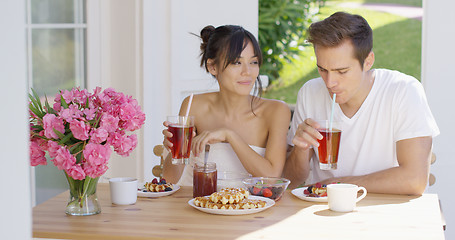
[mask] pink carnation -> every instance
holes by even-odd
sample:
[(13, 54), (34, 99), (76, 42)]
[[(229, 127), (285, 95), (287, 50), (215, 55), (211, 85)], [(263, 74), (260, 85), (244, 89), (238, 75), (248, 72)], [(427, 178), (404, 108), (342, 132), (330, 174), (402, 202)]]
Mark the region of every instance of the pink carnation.
[(95, 129), (93, 128), (90, 133), (91, 139), (90, 137), (90, 142), (91, 142), (99, 144), (107, 140), (109, 134), (105, 129), (101, 128)]
[(74, 120), (72, 119), (77, 119), (81, 117), (82, 117), (82, 111), (80, 110), (79, 109), (77, 105), (70, 105), (68, 108), (64, 109), (62, 109), (59, 113), (60, 117), (64, 119), (65, 121), (70, 122)]
[(52, 158), (56, 157), (57, 155), (57, 151), (63, 146), (60, 146), (57, 142), (53, 141), (48, 141), (47, 147), (48, 147), (49, 156)]
[(98, 177), (102, 175), (106, 172), (108, 168), (107, 165), (102, 165), (94, 166), (90, 165), (86, 164), (88, 165), (84, 165), (84, 170), (86, 175), (92, 178), (94, 178)]
[(59, 170), (67, 170), (71, 168), (76, 162), (76, 158), (72, 155), (66, 147), (62, 146), (56, 151), (56, 155), (55, 158), (51, 160), (54, 164)]
[[(90, 95), (86, 89), (81, 90), (77, 89), (72, 89), (72, 93), (74, 98), (73, 101), (74, 102), (81, 104), (83, 106), (85, 106), (88, 98), (90, 97)], [(90, 101), (89, 102), (90, 104)]]
[(110, 157), (111, 151), (109, 145), (104, 145), (92, 143), (88, 143), (85, 148), (83, 152), (84, 157), (86, 161), (86, 163), (92, 166), (96, 166), (108, 164), (107, 163)]
[(70, 177), (76, 180), (81, 180), (85, 179), (86, 174), (82, 168), (79, 164), (76, 164), (74, 165), (65, 171), (68, 175)]
[(85, 113), (85, 118), (88, 120), (92, 120), (96, 117), (97, 109), (95, 108), (87, 108), (83, 110), (84, 115)]
[(83, 140), (87, 140), (89, 137), (90, 125), (85, 123), (86, 122), (75, 120), (73, 120), (70, 124), (70, 130), (72, 131), (73, 135), (76, 139)]
[(118, 129), (119, 118), (117, 117), (115, 117), (109, 114), (104, 114), (101, 119), (100, 127), (104, 129), (109, 133), (114, 132)]
[(109, 137), (108, 141), (114, 148), (114, 149), (119, 155), (124, 156), (129, 156), (130, 153), (136, 148), (137, 144), (137, 136), (134, 134), (129, 136), (125, 136), (121, 134), (117, 133), (112, 134), (112, 137)]
[(53, 114), (47, 114), (43, 117), (43, 121), (44, 135), (48, 138), (53, 138), (57, 139), (59, 138), (57, 134), (54, 132), (54, 128), (57, 132), (58, 131), (63, 134), (65, 133), (65, 128), (63, 124), (63, 120), (57, 117)]
[(69, 104), (73, 101), (74, 97), (74, 93), (73, 95), (75, 89), (74, 89), (71, 91), (65, 90), (61, 92), (61, 95), (67, 104)]
[(41, 148), (37, 142), (38, 141), (32, 140), (30, 143), (30, 158), (31, 164), (32, 166), (43, 165), (47, 165), (47, 159), (46, 161), (45, 153)]

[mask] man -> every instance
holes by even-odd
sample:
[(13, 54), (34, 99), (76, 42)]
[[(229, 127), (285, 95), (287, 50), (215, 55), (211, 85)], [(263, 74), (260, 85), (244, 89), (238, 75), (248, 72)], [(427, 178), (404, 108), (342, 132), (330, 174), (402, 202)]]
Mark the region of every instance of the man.
[[(371, 28), (363, 17), (342, 12), (337, 12), (325, 20), (312, 24), (309, 29), (309, 42), (313, 43), (319, 73), (321, 77), (309, 81), (300, 89), (293, 118), (288, 136), (288, 144), (293, 146), (288, 156), (283, 175), (290, 179), (293, 187), (303, 184), (342, 182), (351, 183), (366, 187), (369, 192), (419, 195), (423, 193), (427, 185), (432, 147), (432, 138), (438, 135), (439, 131), (428, 105), (423, 88), (419, 81), (412, 77), (399, 72), (383, 69), (372, 69), (375, 58), (372, 50), (373, 40)], [(332, 94), (336, 94), (336, 103), (334, 109), (334, 120), (343, 122), (337, 170), (320, 170), (318, 159), (313, 149), (319, 146), (317, 140), (323, 136), (316, 130), (319, 126), (315, 120), (329, 119), (332, 108)]]

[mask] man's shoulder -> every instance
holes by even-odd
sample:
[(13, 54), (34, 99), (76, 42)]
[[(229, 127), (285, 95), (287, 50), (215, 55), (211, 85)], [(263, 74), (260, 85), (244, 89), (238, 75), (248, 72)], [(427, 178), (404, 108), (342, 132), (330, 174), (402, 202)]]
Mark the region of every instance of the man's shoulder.
[(402, 82), (403, 83), (419, 81), (414, 77), (405, 73), (396, 70), (384, 69), (375, 69), (375, 73), (378, 78), (382, 81), (388, 81), (398, 83)]
[(396, 91), (400, 91), (404, 88), (416, 88), (414, 87), (420, 88), (421, 82), (414, 77), (410, 75), (403, 73), (399, 71), (386, 69), (375, 69), (376, 79), (377, 80), (374, 80), (387, 89), (395, 89)]

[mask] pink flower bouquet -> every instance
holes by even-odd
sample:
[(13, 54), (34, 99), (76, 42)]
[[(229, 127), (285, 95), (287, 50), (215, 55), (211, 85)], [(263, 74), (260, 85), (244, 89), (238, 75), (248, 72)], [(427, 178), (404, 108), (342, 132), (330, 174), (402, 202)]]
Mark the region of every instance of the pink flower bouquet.
[(30, 97), (30, 158), (32, 166), (47, 165), (46, 151), (50, 159), (57, 168), (64, 171), (69, 183), (71, 194), (81, 203), (81, 198), (85, 197), (95, 190), (98, 179), (108, 169), (107, 165), (112, 149), (121, 156), (128, 156), (135, 148), (137, 144), (137, 138), (135, 134), (127, 135), (127, 133), (141, 128), (145, 120), (145, 115), (135, 99), (118, 92), (111, 88), (102, 91), (98, 86), (91, 94), (85, 89), (74, 88), (70, 91), (62, 91), (56, 95), (53, 107), (49, 106), (47, 99), (43, 107), (39, 98), (35, 92)]

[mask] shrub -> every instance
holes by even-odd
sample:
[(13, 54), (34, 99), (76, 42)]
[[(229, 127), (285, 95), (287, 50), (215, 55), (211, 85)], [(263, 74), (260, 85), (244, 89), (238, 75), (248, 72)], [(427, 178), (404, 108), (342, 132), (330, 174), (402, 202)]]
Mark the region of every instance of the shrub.
[(325, 2), (325, 0), (259, 0), (259, 42), (263, 52), (264, 58), (264, 62), (261, 70), (261, 74), (268, 75), (271, 82), (279, 78), (279, 72), (283, 65), (283, 61), (289, 61), (298, 56), (299, 52), (305, 44), (306, 30), (311, 23), (312, 17), (319, 12), (319, 6)]

